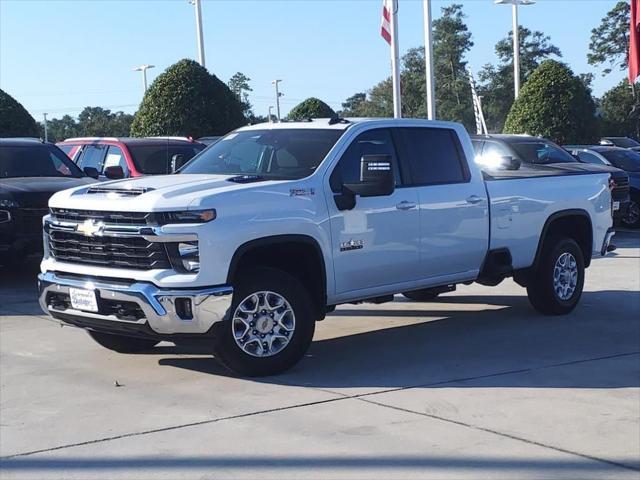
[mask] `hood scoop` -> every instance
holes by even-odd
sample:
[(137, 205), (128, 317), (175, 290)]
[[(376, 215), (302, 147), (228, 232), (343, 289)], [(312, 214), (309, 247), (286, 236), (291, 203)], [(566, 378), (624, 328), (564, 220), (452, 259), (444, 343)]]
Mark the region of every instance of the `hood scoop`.
[(238, 175), (240, 176), (236, 176), (228, 178), (227, 181), (228, 181), (241, 184), (251, 183), (265, 180), (263, 176), (257, 175)]
[(151, 188), (146, 188), (142, 187), (138, 188), (120, 188), (105, 186), (96, 185), (91, 187), (87, 190), (87, 194), (106, 194), (121, 197), (132, 197), (141, 195), (155, 189)]

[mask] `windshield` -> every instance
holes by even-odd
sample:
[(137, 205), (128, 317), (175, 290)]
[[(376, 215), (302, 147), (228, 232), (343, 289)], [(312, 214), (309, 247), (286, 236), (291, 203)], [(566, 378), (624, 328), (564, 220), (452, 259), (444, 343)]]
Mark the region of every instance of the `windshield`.
[(79, 178), (85, 176), (83, 172), (61, 151), (56, 147), (50, 145), (40, 144), (25, 146), (0, 146), (0, 178), (23, 177), (72, 177)]
[(607, 138), (607, 140), (611, 141), (613, 144), (619, 147), (626, 148), (639, 147), (640, 143), (630, 138), (626, 137), (614, 137), (612, 138)]
[(189, 160), (206, 147), (199, 143), (190, 144), (186, 143), (182, 145), (157, 143), (159, 144), (144, 144), (140, 145), (132, 144), (127, 145), (133, 161), (138, 171), (143, 174), (167, 174), (171, 173), (171, 160), (174, 155), (182, 155), (182, 164)]
[(266, 178), (279, 179), (298, 179), (306, 177), (313, 173), (342, 134), (342, 130), (298, 129), (275, 129), (273, 130), (254, 130), (231, 133), (208, 148), (182, 169), (179, 173), (192, 174), (203, 174), (258, 175)]
[(521, 160), (528, 163), (541, 164), (564, 163), (574, 163), (578, 161), (564, 150), (550, 143), (542, 142), (533, 142), (515, 142), (510, 144), (511, 148), (517, 153)]
[(633, 172), (640, 172), (640, 153), (629, 150), (609, 150), (600, 152), (612, 165), (623, 170)]

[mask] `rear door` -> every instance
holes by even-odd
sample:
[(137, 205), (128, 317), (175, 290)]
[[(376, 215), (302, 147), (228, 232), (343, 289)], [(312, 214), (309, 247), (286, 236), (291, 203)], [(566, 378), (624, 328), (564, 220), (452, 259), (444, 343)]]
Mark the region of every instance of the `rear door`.
[(396, 129), (402, 163), (408, 165), (410, 176), (410, 186), (418, 192), (421, 246), (420, 266), (422, 278), (446, 281), (472, 279), (480, 269), (488, 249), (489, 228), (487, 196), (483, 180), (477, 169), (471, 171), (468, 166), (457, 134), (453, 129), (433, 127), (404, 127)]

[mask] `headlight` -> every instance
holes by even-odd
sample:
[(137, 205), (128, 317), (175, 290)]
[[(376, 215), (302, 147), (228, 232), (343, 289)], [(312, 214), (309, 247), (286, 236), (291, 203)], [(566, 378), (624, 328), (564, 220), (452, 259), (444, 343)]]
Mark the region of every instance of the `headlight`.
[(178, 244), (178, 253), (184, 269), (188, 272), (193, 273), (197, 273), (200, 267), (199, 254), (198, 241), (192, 242), (184, 242)]
[(158, 214), (158, 220), (161, 225), (169, 224), (194, 223), (205, 223), (213, 220), (217, 217), (215, 209), (209, 209), (205, 210), (184, 211), (170, 212), (163, 212)]
[(10, 199), (0, 199), (0, 208), (17, 208), (19, 207), (18, 202)]

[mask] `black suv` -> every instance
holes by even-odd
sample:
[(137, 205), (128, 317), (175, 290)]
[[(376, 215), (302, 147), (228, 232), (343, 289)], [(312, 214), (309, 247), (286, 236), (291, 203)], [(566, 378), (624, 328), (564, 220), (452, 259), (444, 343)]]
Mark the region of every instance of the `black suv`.
[(548, 166), (569, 172), (602, 172), (610, 174), (611, 180), (613, 217), (617, 221), (623, 220), (626, 216), (630, 200), (629, 175), (624, 171), (609, 165), (599, 165), (582, 163), (570, 153), (549, 140), (543, 138), (523, 135), (493, 134), (491, 135), (471, 135), (472, 141), (476, 155), (476, 161), (480, 166), (484, 164), (490, 167), (497, 163), (505, 168), (516, 168), (521, 164), (531, 168), (542, 168)]
[(43, 243), (42, 236), (42, 217), (48, 213), (48, 199), (57, 191), (95, 182), (83, 172), (55, 145), (42, 142), (36, 139), (0, 139), (0, 264), (17, 264), (28, 254), (41, 252)]

